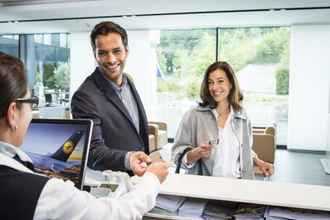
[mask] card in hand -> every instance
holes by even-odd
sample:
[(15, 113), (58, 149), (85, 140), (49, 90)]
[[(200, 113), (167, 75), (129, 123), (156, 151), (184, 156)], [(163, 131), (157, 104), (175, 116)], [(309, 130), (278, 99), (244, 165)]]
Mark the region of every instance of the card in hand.
[(213, 145), (218, 145), (219, 143), (219, 139), (212, 139), (214, 140), (209, 140), (208, 144)]

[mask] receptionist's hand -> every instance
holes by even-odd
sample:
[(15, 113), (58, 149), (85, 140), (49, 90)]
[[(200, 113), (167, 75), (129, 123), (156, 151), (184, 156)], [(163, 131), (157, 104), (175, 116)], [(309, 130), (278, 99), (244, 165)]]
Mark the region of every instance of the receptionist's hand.
[(167, 163), (163, 162), (155, 162), (148, 166), (147, 171), (153, 173), (155, 175), (156, 175), (160, 182), (161, 183), (165, 180), (168, 174), (168, 167)]
[(193, 163), (201, 158), (206, 158), (210, 157), (213, 147), (213, 145), (207, 144), (203, 144), (193, 149), (187, 153), (187, 162), (188, 164)]
[(151, 158), (143, 152), (142, 151), (138, 151), (136, 152), (132, 152), (132, 154), (130, 156), (130, 166), (133, 173), (139, 176), (141, 176), (146, 172), (147, 168), (147, 164), (150, 164), (151, 162)]

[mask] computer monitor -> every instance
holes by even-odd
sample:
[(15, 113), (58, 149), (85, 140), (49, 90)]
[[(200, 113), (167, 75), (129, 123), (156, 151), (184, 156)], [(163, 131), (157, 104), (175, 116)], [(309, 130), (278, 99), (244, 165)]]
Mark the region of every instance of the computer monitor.
[(84, 180), (84, 174), (87, 162), (93, 124), (91, 120), (81, 120), (43, 119), (33, 119), (29, 127), (21, 148), (24, 152), (28, 154), (32, 160), (34, 165), (35, 171), (46, 175), (50, 177), (56, 177), (73, 181), (77, 188), (82, 189)]

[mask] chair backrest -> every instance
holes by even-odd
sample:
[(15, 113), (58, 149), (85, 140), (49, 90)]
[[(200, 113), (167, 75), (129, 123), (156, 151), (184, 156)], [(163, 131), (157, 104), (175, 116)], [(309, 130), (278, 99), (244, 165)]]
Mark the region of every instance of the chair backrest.
[(260, 159), (270, 163), (274, 163), (275, 157), (275, 140), (273, 135), (265, 134), (253, 134), (253, 149)]
[(259, 127), (253, 128), (253, 145), (252, 147), (253, 149), (260, 159), (270, 163), (274, 163), (275, 159), (276, 141), (276, 131), (275, 127), (271, 126), (269, 127)]
[(149, 135), (150, 133), (155, 135), (156, 147), (158, 149), (162, 148), (162, 147), (168, 143), (167, 126), (168, 125), (164, 122), (156, 121), (150, 121), (148, 122), (149, 130)]
[(264, 132), (265, 134), (269, 134), (275, 136), (275, 128), (273, 127), (266, 127)]
[(149, 135), (148, 133), (149, 143), (149, 151), (150, 153), (157, 150), (157, 142), (158, 130), (158, 126), (152, 124), (148, 124), (148, 131)]

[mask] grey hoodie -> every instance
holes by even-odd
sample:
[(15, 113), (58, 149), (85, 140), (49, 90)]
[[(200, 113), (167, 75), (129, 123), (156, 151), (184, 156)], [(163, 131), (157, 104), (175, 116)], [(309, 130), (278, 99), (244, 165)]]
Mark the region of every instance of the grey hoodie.
[[(218, 139), (218, 128), (216, 118), (210, 107), (204, 107), (198, 106), (185, 113), (178, 129), (175, 139), (174, 145), (172, 149), (172, 158), (177, 165), (178, 159), (182, 153), (187, 148), (194, 148), (201, 145), (202, 143), (206, 143), (210, 140)], [(238, 112), (234, 110), (230, 123), (237, 138), (240, 146), (240, 154), (239, 158), (240, 162), (240, 176), (244, 179), (254, 179), (253, 168), (253, 163), (252, 156), (256, 154), (251, 150), (252, 144), (252, 133), (251, 124), (244, 110)], [(208, 176), (212, 175), (212, 169), (215, 161), (211, 158), (204, 158), (195, 163), (193, 167), (189, 168), (182, 164), (183, 168), (187, 169), (188, 174), (199, 174)]]

